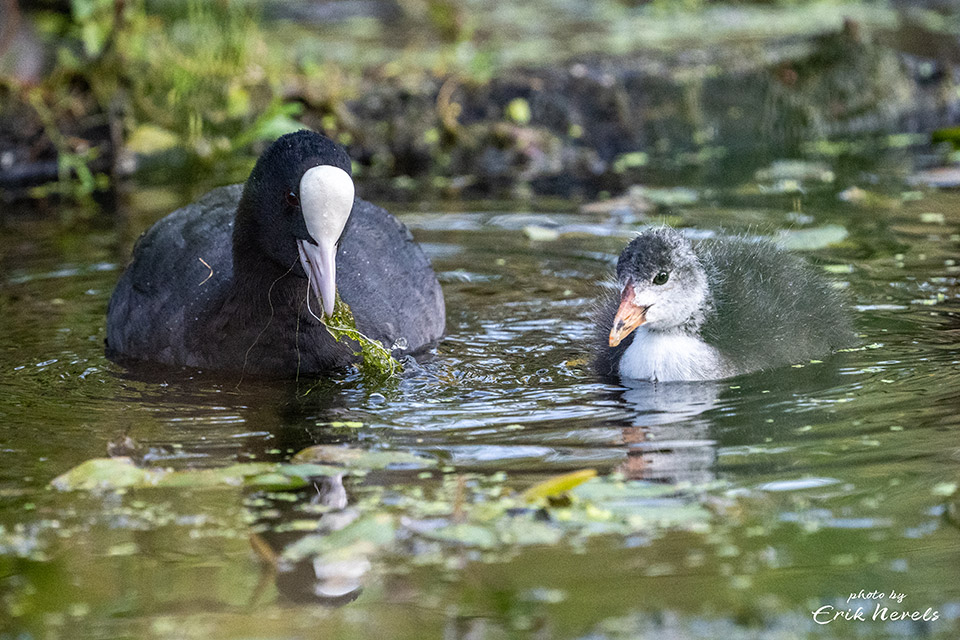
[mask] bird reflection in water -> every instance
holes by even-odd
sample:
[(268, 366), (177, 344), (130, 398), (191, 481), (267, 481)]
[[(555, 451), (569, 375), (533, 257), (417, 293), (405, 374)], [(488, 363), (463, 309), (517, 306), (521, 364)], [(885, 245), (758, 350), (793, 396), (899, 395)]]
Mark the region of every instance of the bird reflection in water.
[[(298, 562), (291, 562), (281, 556), (282, 551), (303, 536), (304, 532), (276, 532), (276, 521), (271, 518), (268, 522), (271, 529), (261, 534), (251, 534), (251, 545), (267, 569), (264, 573), (252, 601), (258, 602), (272, 579), (283, 598), (292, 603), (317, 603), (336, 608), (356, 600), (363, 591), (363, 579), (372, 566), (363, 550), (353, 550), (348, 556), (338, 552), (335, 558), (315, 554)], [(348, 498), (342, 475), (318, 478), (314, 485), (315, 493), (309, 504), (325, 508), (319, 519), (316, 530), (308, 532), (307, 535), (327, 535), (345, 528), (359, 517), (359, 511), (348, 507)]]
[(720, 386), (713, 382), (652, 384), (648, 382), (624, 381), (627, 387), (622, 393), (623, 402), (635, 413), (634, 425), (622, 428), (622, 443), (627, 447), (627, 457), (618, 470), (628, 478), (667, 483), (687, 482), (697, 484), (713, 481), (716, 477), (714, 470), (717, 442), (709, 437), (711, 421), (702, 415), (717, 406)]

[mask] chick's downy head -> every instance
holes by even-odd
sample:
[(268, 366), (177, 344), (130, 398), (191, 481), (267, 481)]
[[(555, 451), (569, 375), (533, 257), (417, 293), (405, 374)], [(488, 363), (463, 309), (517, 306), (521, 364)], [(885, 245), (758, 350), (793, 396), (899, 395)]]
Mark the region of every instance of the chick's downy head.
[(667, 226), (642, 232), (621, 253), (617, 266), (617, 277), (621, 292), (621, 301), (610, 335), (610, 346), (614, 346), (642, 324), (651, 330), (666, 330), (700, 321), (709, 299), (709, 293), (706, 273), (689, 240), (677, 231)]

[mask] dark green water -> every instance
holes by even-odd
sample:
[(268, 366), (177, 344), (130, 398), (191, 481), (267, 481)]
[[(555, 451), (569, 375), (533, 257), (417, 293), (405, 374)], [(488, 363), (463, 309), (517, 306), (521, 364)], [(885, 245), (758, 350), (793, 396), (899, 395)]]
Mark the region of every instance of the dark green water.
[[(960, 371), (959, 194), (931, 194), (890, 207), (848, 205), (831, 194), (806, 198), (799, 223), (789, 199), (718, 195), (674, 212), (673, 221), (705, 231), (845, 226), (849, 237), (809, 253), (849, 293), (865, 348), (797, 367), (708, 384), (612, 386), (595, 381), (584, 368), (593, 302), (635, 225), (602, 214), (455, 212), (437, 210), (402, 214), (431, 258), (446, 290), (449, 335), (434, 356), (386, 387), (372, 387), (353, 374), (315, 386), (307, 381), (270, 384), (168, 373), (148, 380), (132, 376), (102, 357), (104, 310), (134, 235), (164, 212), (144, 208), (118, 229), (102, 219), (65, 230), (57, 221), (7, 220), (0, 254), (0, 638), (629, 638), (957, 637), (960, 633)], [(643, 526), (650, 500), (636, 508), (636, 533), (567, 537), (549, 544), (437, 545), (417, 534), (433, 520), (457, 518), (417, 504), (460, 482), (463, 500), (488, 501), (556, 474), (584, 468), (667, 485), (708, 514), (691, 526)], [(147, 464), (185, 469), (252, 460), (283, 460), (308, 445), (328, 443), (415, 452), (441, 461), (433, 472), (387, 471), (342, 480), (349, 507), (317, 516), (312, 491), (265, 495), (233, 488), (140, 489), (100, 495), (50, 490), (49, 480), (89, 458), (100, 457), (119, 432), (150, 448)], [(394, 517), (396, 532), (389, 543), (353, 540), (342, 558), (273, 571), (252, 551), (251, 534), (279, 548), (352, 510)], [(871, 621), (875, 601), (847, 598), (860, 590), (904, 593), (903, 601), (877, 600), (892, 610), (937, 611), (936, 622)], [(810, 612), (824, 605), (865, 610), (867, 620), (816, 625)], [(558, 240), (535, 242), (522, 231), (525, 224), (559, 224)], [(315, 587), (331, 570), (347, 597)]]

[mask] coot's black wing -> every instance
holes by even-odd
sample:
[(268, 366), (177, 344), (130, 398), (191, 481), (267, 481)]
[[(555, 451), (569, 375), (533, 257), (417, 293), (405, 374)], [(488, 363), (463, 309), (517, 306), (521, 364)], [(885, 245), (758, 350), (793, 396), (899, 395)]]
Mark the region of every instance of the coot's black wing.
[(402, 339), (406, 352), (416, 352), (438, 341), (445, 333), (445, 309), (442, 291), (429, 261), (406, 227), (387, 211), (362, 199), (357, 198), (341, 239), (337, 260), (337, 286), (341, 296), (351, 307), (360, 331), (390, 347)]
[(818, 272), (799, 257), (784, 251), (769, 242), (757, 242), (739, 238), (726, 238), (720, 241), (703, 242), (697, 249), (707, 271), (714, 307), (701, 331), (704, 340), (714, 346), (742, 372), (764, 369), (805, 361), (856, 343), (856, 337), (842, 297)]
[(197, 201), (177, 210), (159, 221), (140, 237), (134, 249), (131, 261), (118, 283), (109, 304), (107, 318), (107, 354), (114, 358), (155, 362), (173, 365), (206, 366), (205, 355), (194, 350), (196, 321), (213, 308), (219, 308), (232, 280), (232, 234), (235, 210), (242, 191), (242, 184), (214, 189)]

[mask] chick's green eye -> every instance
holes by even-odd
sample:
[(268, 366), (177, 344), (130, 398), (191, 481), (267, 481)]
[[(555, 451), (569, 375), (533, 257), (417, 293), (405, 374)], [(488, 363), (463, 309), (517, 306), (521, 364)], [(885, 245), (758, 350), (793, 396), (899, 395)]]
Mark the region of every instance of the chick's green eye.
[(665, 271), (661, 271), (654, 277), (652, 281), (654, 285), (662, 285), (666, 283), (669, 278), (669, 274)]

